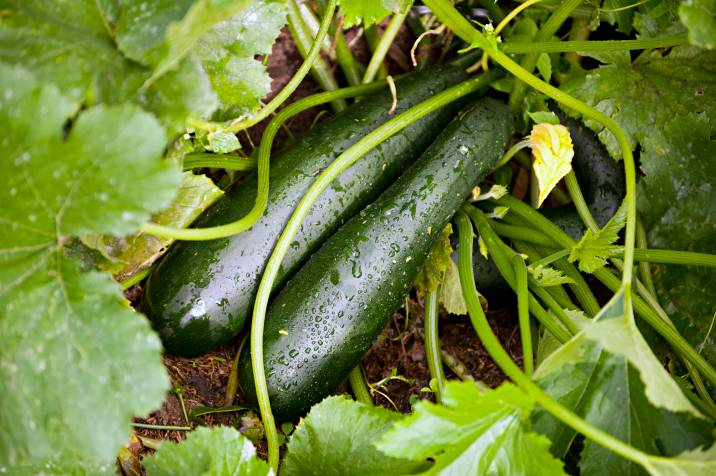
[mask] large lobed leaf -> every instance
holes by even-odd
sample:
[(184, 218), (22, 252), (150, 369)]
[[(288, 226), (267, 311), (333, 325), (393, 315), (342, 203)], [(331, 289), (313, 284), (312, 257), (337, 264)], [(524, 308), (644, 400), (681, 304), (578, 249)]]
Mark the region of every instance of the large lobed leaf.
[(145, 458), (143, 462), (148, 476), (196, 475), (217, 476), (269, 476), (274, 474), (267, 464), (256, 456), (254, 447), (250, 441), (233, 428), (220, 426), (212, 428), (201, 427), (191, 432), (183, 442), (177, 444), (165, 442), (160, 445), (154, 455)]
[[(712, 427), (708, 421), (696, 417), (697, 413), (653, 355), (633, 325), (633, 318), (629, 323), (623, 316), (624, 302), (620, 292), (600, 313), (596, 322), (585, 322), (582, 326), (585, 330), (555, 351), (543, 361), (535, 374), (536, 382), (558, 402), (599, 428), (635, 447), (651, 455), (675, 456), (685, 451), (709, 445), (713, 442)], [(581, 455), (580, 470), (586, 476), (605, 474), (646, 474), (636, 463), (623, 459), (600, 445), (587, 440)], [(543, 410), (539, 409), (534, 413), (535, 427), (553, 441), (552, 452), (559, 457), (563, 457), (574, 440), (576, 432)], [(680, 461), (670, 461), (670, 465), (679, 466)], [(706, 472), (707, 466), (702, 465), (701, 470)]]
[(395, 423), (401, 420), (402, 415), (382, 408), (365, 405), (340, 396), (327, 398), (313, 407), (307, 417), (299, 423), (288, 445), (282, 471), (288, 476), (294, 475), (305, 476), (323, 476), (400, 475), (416, 473), (428, 464), (421, 462), (415, 462), (382, 454), (374, 445)]
[(535, 475), (563, 475), (562, 463), (549, 453), (549, 439), (530, 431), (529, 416), (534, 406), (534, 401), (512, 384), (504, 384), (495, 390), (483, 392), (472, 382), (449, 382), (445, 388), (442, 406), (421, 400), (415, 407), (412, 415), (397, 423), (392, 431), (388, 432), (378, 444), (380, 450), (391, 456), (423, 461), (429, 458), (434, 460), (433, 466), (423, 474), (438, 475)]
[[(703, 116), (690, 115), (665, 124), (675, 138), (666, 148), (647, 140), (644, 146), (642, 170), (645, 174), (639, 185), (637, 198), (639, 209), (648, 233), (649, 246), (655, 248), (676, 249), (716, 254), (716, 182), (716, 142), (709, 137), (714, 125)], [(708, 360), (712, 365), (716, 365), (716, 338), (709, 330), (716, 313), (716, 275), (712, 268), (669, 265), (654, 266), (654, 279), (661, 303), (680, 331)]]
[(0, 142), (0, 163), (5, 172), (0, 179), (0, 271), (0, 428), (0, 466), (11, 473), (43, 464), (49, 459), (60, 468), (108, 465), (128, 435), (132, 416), (149, 412), (161, 403), (169, 383), (160, 359), (161, 344), (143, 317), (131, 310), (109, 275), (95, 272), (81, 273), (80, 264), (65, 256), (62, 245), (71, 237), (92, 231), (120, 235), (130, 232), (171, 201), (180, 178), (179, 171), (161, 158), (166, 141), (164, 133), (155, 119), (134, 106), (92, 107), (78, 116), (65, 140), (63, 129), (75, 103), (61, 95), (54, 86), (41, 86), (27, 71), (2, 64), (0, 72), (0, 124), (5, 132)]
[[(583, 74), (569, 84), (567, 90), (614, 118), (626, 132), (633, 146), (641, 145), (640, 163), (644, 176), (640, 180), (637, 197), (639, 210), (644, 221), (650, 247), (716, 253), (716, 202), (712, 199), (716, 174), (716, 145), (713, 138), (716, 128), (716, 52), (688, 47), (675, 48), (667, 57), (654, 52), (645, 60), (633, 63), (607, 65)], [(707, 332), (716, 312), (716, 274), (705, 268), (660, 265), (656, 267), (654, 279), (661, 302), (677, 327), (695, 347), (703, 346), (703, 353), (712, 364), (716, 364), (716, 342)], [(599, 134), (615, 158), (620, 154), (612, 135), (599, 125), (588, 122)]]
[[(113, 104), (131, 101), (154, 113), (170, 135), (182, 131), (187, 117), (208, 117), (221, 105), (235, 107), (236, 114), (257, 108), (269, 89), (270, 79), (264, 67), (253, 59), (253, 55), (267, 52), (285, 21), (282, 1), (216, 0), (147, 1), (131, 0), (109, 1), (81, 0), (48, 2), (40, 0), (0, 0), (0, 60), (28, 68), (40, 79), (57, 85), (64, 94), (78, 105), (84, 102)], [(211, 41), (214, 30), (224, 28), (231, 24), (228, 34), (242, 33), (211, 46), (223, 52), (221, 64), (201, 60), (201, 41)]]

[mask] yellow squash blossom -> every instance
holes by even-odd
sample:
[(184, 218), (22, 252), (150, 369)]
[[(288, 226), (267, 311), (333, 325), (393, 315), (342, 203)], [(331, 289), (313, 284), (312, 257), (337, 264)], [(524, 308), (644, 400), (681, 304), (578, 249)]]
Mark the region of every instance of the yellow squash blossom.
[(571, 163), (574, 153), (573, 145), (568, 129), (560, 124), (539, 123), (533, 126), (529, 138), (529, 145), (534, 156), (533, 168), (539, 185), (538, 206), (540, 206), (552, 190), (563, 177), (572, 170)]

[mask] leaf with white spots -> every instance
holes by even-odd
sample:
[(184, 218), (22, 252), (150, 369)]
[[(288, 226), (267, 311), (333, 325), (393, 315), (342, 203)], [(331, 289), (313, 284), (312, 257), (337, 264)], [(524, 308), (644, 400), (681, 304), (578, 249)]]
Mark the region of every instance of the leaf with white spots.
[(94, 231), (118, 235), (132, 232), (152, 214), (170, 203), (180, 179), (179, 170), (161, 159), (166, 142), (162, 128), (153, 117), (134, 106), (97, 106), (86, 110), (66, 129), (73, 102), (62, 96), (54, 86), (42, 86), (27, 71), (0, 64), (0, 124), (5, 132), (0, 141), (0, 164), (5, 172), (0, 179), (0, 284), (0, 429), (0, 466), (9, 472), (50, 462), (64, 468), (109, 465), (129, 433), (132, 416), (146, 414), (161, 403), (169, 382), (160, 361), (161, 345), (145, 319), (131, 309), (109, 274), (82, 271), (80, 264), (65, 254), (63, 244), (71, 237)]

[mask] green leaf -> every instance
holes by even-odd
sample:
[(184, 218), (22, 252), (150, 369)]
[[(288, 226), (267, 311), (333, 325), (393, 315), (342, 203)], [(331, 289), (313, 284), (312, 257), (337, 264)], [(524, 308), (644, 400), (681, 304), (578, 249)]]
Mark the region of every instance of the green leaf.
[(40, 79), (57, 84), (62, 92), (78, 105), (84, 102), (113, 104), (132, 101), (155, 113), (170, 134), (182, 132), (187, 117), (208, 117), (221, 103), (225, 114), (236, 116), (259, 106), (261, 100), (270, 90), (270, 79), (263, 64), (253, 59), (254, 54), (267, 53), (285, 20), (284, 3), (270, 0), (250, 3), (246, 0), (155, 1), (124, 0), (119, 4), (89, 0), (76, 0), (71, 9), (55, 2), (0, 0), (0, 60), (25, 66)]
[(185, 121), (188, 116), (199, 117), (208, 117), (219, 105), (217, 96), (200, 62), (194, 57), (187, 57), (179, 63), (177, 67), (158, 79), (152, 87), (138, 89), (136, 95), (131, 98), (143, 107), (156, 115), (164, 127), (171, 133), (179, 133), (185, 129)]
[(540, 74), (547, 83), (551, 80), (552, 71), (552, 67), (551, 60), (549, 54), (543, 52), (539, 54), (537, 62), (537, 68)]
[(695, 451), (687, 451), (679, 455), (678, 458), (652, 458), (649, 462), (649, 469), (651, 474), (661, 476), (700, 476), (710, 474), (716, 474), (716, 445), (705, 451), (693, 450)]
[(220, 426), (211, 428), (200, 427), (189, 433), (186, 439), (180, 443), (162, 443), (158, 448), (155, 454), (147, 457), (143, 461), (148, 476), (196, 475), (215, 476), (267, 476), (273, 474), (267, 463), (257, 457), (252, 443), (233, 428)]
[(682, 22), (687, 28), (689, 32), (689, 40), (691, 44), (702, 47), (711, 49), (716, 48), (716, 0), (684, 0), (679, 7), (679, 16)]
[(444, 274), (452, 262), (451, 255), (453, 251), (450, 238), (453, 232), (452, 225), (448, 223), (442, 231), (436, 241), (416, 279), (416, 287), (424, 293), (431, 292), (437, 289), (441, 282)]
[[(617, 31), (626, 34), (630, 34), (633, 27), (633, 22), (632, 22), (635, 11), (633, 8), (628, 7), (634, 3), (632, 0), (605, 0), (603, 3), (603, 9), (608, 11), (600, 11), (600, 20), (605, 21), (611, 25), (617, 25)], [(618, 10), (616, 11), (609, 11), (611, 10)]]
[(467, 307), (462, 290), (459, 278), (459, 272), (457, 264), (452, 259), (443, 275), (442, 282), (439, 289), (439, 301), (448, 313), (458, 315), (468, 315)]
[(344, 15), (344, 27), (348, 29), (361, 24), (366, 28), (381, 22), (385, 18), (393, 12), (397, 12), (403, 9), (406, 2), (403, 0), (339, 0), (341, 10)]
[(194, 51), (200, 59), (222, 104), (221, 117), (236, 117), (248, 111), (254, 110), (260, 106), (260, 100), (270, 92), (271, 79), (262, 63), (254, 59), (255, 55), (270, 53), (272, 45), (286, 21), (287, 12), (285, 2), (276, 0), (260, 0), (252, 3), (236, 15), (216, 25), (199, 40)]
[[(107, 258), (122, 265), (118, 270), (112, 270), (119, 280), (123, 279), (149, 266), (164, 253), (174, 240), (140, 233), (119, 238), (100, 234), (92, 234), (82, 238), (83, 244), (98, 250)], [(207, 176), (184, 172), (182, 176), (182, 180), (175, 198), (170, 206), (158, 213), (152, 216), (152, 222), (167, 226), (178, 227), (187, 227), (205, 210), (224, 194)]]
[(294, 475), (307, 476), (331, 476), (411, 474), (420, 470), (424, 464), (387, 456), (379, 452), (374, 445), (394, 424), (404, 418), (400, 414), (378, 407), (369, 406), (340, 396), (327, 398), (312, 408), (307, 417), (300, 421), (287, 447), (287, 451), (282, 470), (288, 476)]
[(0, 124), (6, 136), (0, 143), (0, 163), (5, 172), (0, 179), (0, 201), (5, 205), (0, 213), (0, 401), (0, 467), (31, 466), (51, 459), (61, 466), (110, 465), (129, 433), (131, 417), (149, 412), (161, 403), (169, 383), (161, 361), (161, 344), (144, 318), (130, 309), (110, 275), (96, 272), (82, 273), (79, 263), (63, 254), (63, 245), (70, 237), (95, 232), (122, 235), (133, 231), (152, 214), (170, 203), (181, 174), (161, 157), (167, 140), (156, 119), (133, 106), (93, 107), (80, 114), (69, 131), (65, 129), (73, 101), (61, 96), (54, 86), (41, 86), (27, 71), (0, 64)]
[(235, 134), (231, 132), (217, 132), (208, 134), (208, 144), (205, 149), (220, 154), (227, 154), (241, 148), (241, 146)]
[(534, 112), (527, 112), (527, 114), (532, 120), (535, 124), (542, 123), (546, 123), (555, 125), (560, 123), (559, 118), (551, 111), (536, 111)]
[[(656, 52), (638, 62), (630, 64), (611, 64), (577, 74), (561, 87), (564, 91), (577, 97), (617, 121), (624, 130), (633, 148), (639, 143), (643, 144), (648, 139), (656, 148), (671, 149), (674, 142), (682, 142), (682, 137), (665, 125), (684, 119), (695, 113), (704, 115), (713, 125), (716, 120), (716, 52), (696, 49), (692, 47), (674, 48), (668, 56), (662, 56)], [(619, 147), (612, 134), (601, 125), (593, 121), (586, 121), (587, 125), (599, 134), (600, 139), (607, 147), (613, 158), (621, 158)], [(641, 163), (646, 164), (643, 157)]]
[(122, 0), (123, 14), (117, 26), (117, 41), (120, 48), (132, 59), (154, 68), (151, 82), (172, 69), (191, 52), (198, 40), (217, 23), (238, 13), (249, 4), (251, 0), (189, 0), (153, 2), (142, 0)]
[[(702, 415), (683, 394), (681, 390), (651, 350), (638, 329), (630, 306), (625, 314), (624, 290), (620, 290), (605, 306), (595, 320), (584, 327), (585, 337), (598, 343), (608, 352), (624, 356), (628, 362), (638, 370), (645, 385), (646, 396), (656, 406), (676, 412), (688, 412), (696, 416)], [(615, 317), (621, 309), (621, 316)]]
[(378, 444), (379, 449), (389, 455), (421, 461), (431, 458), (435, 464), (424, 474), (439, 475), (455, 474), (464, 475), (563, 475), (562, 463), (549, 453), (550, 442), (544, 437), (530, 431), (529, 416), (534, 406), (534, 401), (515, 386), (507, 383), (494, 390), (481, 392), (473, 382), (448, 382), (443, 395), (443, 405), (438, 405), (422, 400), (416, 404), (412, 415), (397, 423), (392, 431), (388, 432)]
[(564, 284), (575, 283), (572, 279), (564, 275), (562, 272), (548, 266), (538, 265), (535, 267), (528, 267), (528, 270), (532, 276), (538, 283), (541, 286), (546, 287)]
[(571, 262), (579, 261), (579, 269), (584, 272), (591, 273), (605, 265), (610, 255), (614, 253), (622, 250), (622, 247), (613, 244), (619, 239), (619, 232), (625, 225), (625, 207), (623, 203), (615, 214), (605, 225), (602, 229), (595, 233), (588, 229), (584, 235), (571, 251), (568, 260)]
[[(92, 0), (79, 0), (72, 2), (72, 9), (62, 3), (33, 0), (28, 1), (0, 0), (0, 61), (21, 65), (31, 71), (40, 80), (57, 85), (64, 96), (70, 99), (76, 107), (83, 103), (94, 104), (101, 103), (114, 104), (132, 101), (155, 113), (171, 135), (182, 130), (187, 115), (201, 117), (211, 113), (217, 105), (216, 97), (204, 72), (194, 59), (188, 58), (176, 62), (173, 69), (146, 88), (141, 87), (153, 73), (152, 69), (131, 61), (116, 47), (114, 33), (110, 26), (119, 14), (118, 24), (129, 22), (137, 28), (143, 26), (141, 19), (127, 18), (127, 9), (115, 9), (113, 2), (96, 2)], [(143, 2), (147, 8), (153, 6), (171, 9), (174, 2)], [(157, 27), (153, 34), (159, 39), (163, 38), (164, 31)]]
[[(558, 402), (601, 429), (633, 446), (650, 454), (674, 456), (686, 450), (709, 444), (713, 441), (711, 424), (686, 412), (675, 413), (654, 405), (646, 395), (644, 376), (621, 354), (611, 353), (597, 341), (588, 339), (585, 333), (580, 333), (548, 356), (539, 366), (534, 377), (539, 385)], [(607, 474), (646, 474), (637, 464), (623, 459), (593, 442), (586, 439), (580, 466), (582, 476)], [(552, 452), (560, 458), (566, 454), (576, 435), (574, 431), (539, 407), (533, 415), (536, 429), (553, 440)], [(598, 320), (619, 322), (623, 313), (623, 301), (620, 296), (602, 310)], [(667, 383), (662, 397), (684, 401), (683, 395)], [(650, 353), (641, 339), (631, 339), (627, 345), (634, 345), (634, 352)], [(663, 377), (648, 375), (649, 383), (660, 382)], [(596, 324), (588, 323), (587, 328)]]
[[(703, 116), (690, 115), (664, 124), (674, 138), (668, 147), (663, 147), (657, 142), (647, 139), (642, 154), (642, 170), (645, 176), (639, 181), (638, 194), (638, 207), (646, 229), (649, 246), (655, 248), (684, 250), (716, 254), (716, 202), (713, 198), (716, 173), (716, 142), (710, 138), (712, 127)], [(703, 345), (702, 353), (712, 364), (716, 365), (716, 342), (714, 336), (708, 333), (713, 318), (716, 313), (716, 275), (711, 268), (689, 266), (655, 265), (653, 275), (660, 301), (679, 330), (697, 349)]]

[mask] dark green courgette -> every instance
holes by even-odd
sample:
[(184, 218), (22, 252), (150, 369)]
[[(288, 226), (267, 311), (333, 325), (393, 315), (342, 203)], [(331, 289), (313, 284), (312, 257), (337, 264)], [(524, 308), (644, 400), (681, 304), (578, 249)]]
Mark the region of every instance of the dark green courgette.
[[(161, 337), (168, 353), (184, 356), (195, 356), (225, 343), (241, 331), (251, 310), (261, 273), (279, 235), (298, 202), (317, 175), (340, 154), (366, 134), (394, 116), (388, 114), (392, 101), (390, 92), (383, 90), (359, 102), (308, 133), (273, 160), (270, 175), (270, 194), (266, 212), (250, 230), (232, 237), (205, 242), (182, 242), (175, 244), (148, 278), (142, 306)], [(277, 281), (277, 287), (339, 226), (371, 201), (395, 179), (402, 169), (422, 152), (455, 114), (458, 106), (450, 105), (425, 117), (384, 142), (343, 173), (316, 203), (283, 263), (283, 273)], [(397, 83), (398, 103), (396, 113), (400, 113), (467, 77), (461, 64), (446, 64), (400, 79)], [(253, 206), (258, 185), (253, 177), (235, 188), (196, 221), (195, 226), (205, 227), (232, 222), (245, 215)]]
[[(267, 316), (264, 337), (265, 361), (270, 398), (275, 415), (283, 419), (295, 417), (336, 389), (369, 349), (392, 315), (402, 304), (436, 238), (476, 184), (492, 171), (510, 140), (513, 129), (511, 112), (505, 104), (490, 98), (480, 101), (458, 116), (423, 154), (420, 159), (373, 203), (339, 229), (308, 261), (286, 285), (272, 303)], [(245, 348), (240, 359), (239, 370), (240, 382), (249, 402), (256, 404), (249, 350)]]

